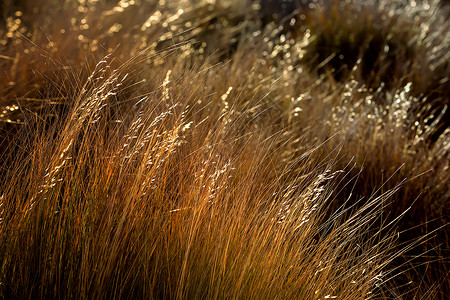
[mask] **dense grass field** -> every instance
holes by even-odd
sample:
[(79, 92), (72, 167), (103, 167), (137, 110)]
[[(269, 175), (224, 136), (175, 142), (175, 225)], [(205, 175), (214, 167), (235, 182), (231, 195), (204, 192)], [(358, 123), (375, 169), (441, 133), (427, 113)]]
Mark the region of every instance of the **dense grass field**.
[(312, 1), (303, 6), (280, 8), (278, 1), (176, 0), (2, 0), (0, 10), (0, 299), (102, 298), (187, 299), (231, 298), (252, 299), (446, 299), (450, 293), (449, 226), (450, 168), (450, 8), (447, 1)]

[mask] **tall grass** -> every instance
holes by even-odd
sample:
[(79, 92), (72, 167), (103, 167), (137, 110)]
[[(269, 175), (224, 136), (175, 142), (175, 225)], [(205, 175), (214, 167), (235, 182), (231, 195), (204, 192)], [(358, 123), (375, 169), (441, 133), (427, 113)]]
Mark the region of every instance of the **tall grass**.
[[(42, 11), (30, 1), (4, 3), (5, 20), (1, 37), (0, 92), (2, 129), (0, 195), (0, 295), (5, 298), (274, 298), (320, 299), (411, 298), (445, 299), (449, 290), (448, 265), (449, 134), (448, 128), (448, 33), (447, 9), (436, 2), (411, 3), (401, 8), (399, 3), (336, 3), (303, 11), (283, 23), (262, 23), (256, 6), (228, 1), (158, 1), (69, 1), (41, 2)], [(357, 18), (348, 20), (347, 9), (358, 12)], [(425, 13), (416, 6), (428, 5)], [(441, 30), (439, 35), (433, 35), (430, 29)]]

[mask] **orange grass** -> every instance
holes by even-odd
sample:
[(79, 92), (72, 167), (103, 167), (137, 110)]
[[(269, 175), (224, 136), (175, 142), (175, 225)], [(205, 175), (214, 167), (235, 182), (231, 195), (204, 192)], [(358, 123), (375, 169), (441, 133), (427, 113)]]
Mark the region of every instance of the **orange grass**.
[[(305, 11), (280, 27), (278, 22), (262, 25), (255, 6), (249, 8), (239, 2), (167, 1), (85, 1), (49, 2), (3, 2), (5, 24), (1, 27), (0, 78), (1, 131), (0, 226), (0, 296), (6, 298), (190, 298), (399, 299), (444, 299), (449, 290), (448, 265), (449, 134), (447, 117), (448, 95), (448, 35), (433, 36), (421, 27), (448, 29), (447, 10), (436, 2), (420, 2), (430, 8), (423, 14), (411, 5), (399, 9), (399, 3), (368, 6), (346, 3), (361, 15), (347, 23), (344, 7), (336, 1), (333, 5)], [(371, 42), (378, 49), (392, 49), (375, 56), (366, 49)], [(414, 16), (418, 18), (405, 33), (396, 26), (410, 22)], [(329, 38), (339, 32), (341, 40)]]

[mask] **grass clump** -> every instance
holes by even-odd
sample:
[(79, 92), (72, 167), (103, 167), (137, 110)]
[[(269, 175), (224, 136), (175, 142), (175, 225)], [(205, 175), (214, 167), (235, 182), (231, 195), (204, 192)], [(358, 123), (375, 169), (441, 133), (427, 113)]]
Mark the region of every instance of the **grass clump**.
[[(261, 23), (257, 5), (247, 6), (231, 1), (135, 1), (85, 1), (45, 2), (46, 12), (33, 8), (33, 2), (9, 3), (2, 29), (0, 88), (1, 121), (0, 239), (0, 295), (5, 298), (279, 298), (312, 299), (419, 298), (444, 299), (449, 292), (448, 265), (449, 134), (447, 118), (448, 41), (443, 29), (437, 37), (423, 28), (447, 28), (446, 7), (434, 2), (400, 4), (341, 2), (312, 6), (287, 20)], [(428, 5), (426, 12), (419, 12), (416, 5)]]

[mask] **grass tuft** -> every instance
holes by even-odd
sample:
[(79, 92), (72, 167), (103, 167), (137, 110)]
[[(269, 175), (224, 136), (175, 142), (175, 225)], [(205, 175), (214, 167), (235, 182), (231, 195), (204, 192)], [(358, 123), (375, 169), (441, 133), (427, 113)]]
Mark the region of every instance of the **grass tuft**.
[(286, 17), (267, 18), (267, 8), (234, 1), (9, 1), (1, 3), (0, 30), (0, 259), (0, 298), (156, 298), (445, 299), (449, 292), (449, 178), (448, 79), (448, 5), (437, 1), (364, 1), (326, 1), (302, 8)]

